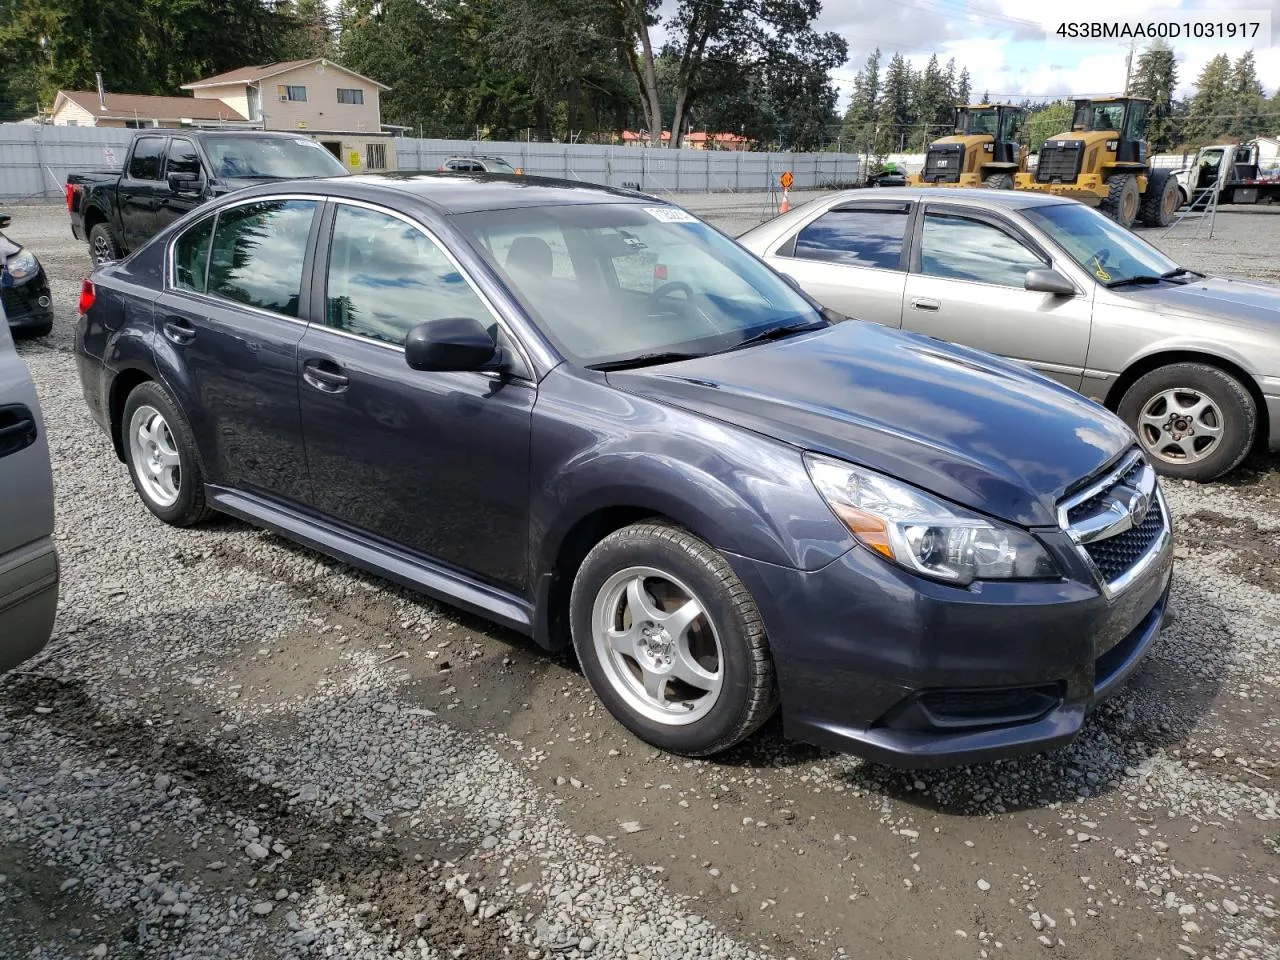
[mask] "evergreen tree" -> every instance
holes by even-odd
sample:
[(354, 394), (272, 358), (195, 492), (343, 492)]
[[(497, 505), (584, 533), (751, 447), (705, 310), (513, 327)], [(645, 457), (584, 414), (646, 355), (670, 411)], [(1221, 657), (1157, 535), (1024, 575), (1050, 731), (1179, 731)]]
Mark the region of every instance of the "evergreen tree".
[(913, 80), (911, 66), (900, 54), (894, 53), (886, 71), (876, 114), (876, 154), (881, 156), (902, 150), (909, 135), (912, 123), (911, 106)]
[(1232, 68), (1230, 82), (1230, 93), (1227, 104), (1225, 123), (1231, 134), (1247, 141), (1267, 131), (1267, 107), (1264, 89), (1257, 78), (1254, 52), (1250, 50), (1241, 55)]
[(1195, 95), (1191, 98), (1185, 138), (1194, 146), (1220, 139), (1228, 130), (1230, 121), (1223, 116), (1232, 112), (1232, 66), (1226, 53), (1213, 57), (1202, 70), (1197, 80)]
[(856, 151), (866, 149), (873, 140), (877, 106), (879, 100), (881, 51), (877, 48), (868, 58), (864, 67), (855, 78), (852, 99), (846, 113), (840, 134), (841, 140), (848, 140)]
[(955, 99), (958, 104), (965, 105), (969, 104), (971, 95), (971, 82), (968, 69), (966, 67), (962, 69), (956, 89)]
[(909, 149), (921, 153), (934, 138), (951, 132), (950, 128), (953, 112), (946, 76), (938, 65), (937, 57), (933, 54), (924, 70), (914, 78), (913, 91), (912, 120), (919, 125), (913, 128), (907, 141)]
[(1177, 73), (1174, 52), (1165, 41), (1157, 40), (1139, 57), (1131, 88), (1133, 95), (1150, 99), (1151, 103), (1146, 135), (1151, 153), (1168, 152), (1176, 142), (1173, 118), (1174, 109), (1173, 96), (1177, 83)]

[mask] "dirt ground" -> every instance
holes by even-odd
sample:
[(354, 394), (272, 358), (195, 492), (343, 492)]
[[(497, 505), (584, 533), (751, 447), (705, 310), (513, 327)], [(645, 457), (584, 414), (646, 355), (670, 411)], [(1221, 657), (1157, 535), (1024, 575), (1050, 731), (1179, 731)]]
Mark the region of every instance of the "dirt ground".
[[(82, 401), (70, 347), (76, 291), (88, 264), (59, 207), (14, 208), (10, 234), (35, 250), (52, 277), (59, 318), (53, 336), (18, 345), (39, 387), (54, 455), (63, 592), (56, 635), (42, 660), (0, 682), (0, 958), (527, 957), (1025, 958), (1280, 958), (1279, 776), (1280, 460), (1258, 455), (1220, 484), (1166, 484), (1179, 535), (1172, 622), (1126, 689), (1101, 707), (1073, 746), (1041, 757), (941, 771), (904, 773), (785, 741), (776, 721), (730, 756), (700, 762), (666, 756), (632, 739), (597, 704), (572, 658), (548, 656), (520, 638), (232, 520), (179, 532), (150, 518)], [(1280, 218), (1252, 211), (1219, 213), (1213, 241), (1143, 234), (1189, 266), (1276, 278)], [(681, 197), (683, 203), (734, 234), (769, 214), (760, 197)]]

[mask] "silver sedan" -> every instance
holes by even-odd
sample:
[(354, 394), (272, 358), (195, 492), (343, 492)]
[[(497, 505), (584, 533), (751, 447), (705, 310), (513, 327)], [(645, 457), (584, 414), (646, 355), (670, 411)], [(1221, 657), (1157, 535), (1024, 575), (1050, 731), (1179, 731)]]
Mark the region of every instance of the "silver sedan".
[(1079, 202), (1031, 192), (954, 189), (895, 188), (841, 192), (799, 207), (746, 233), (738, 241), (787, 275), (819, 302), (842, 314), (986, 350), (1022, 362), (1113, 409), (1130, 425), (1157, 467), (1167, 475), (1205, 481), (1233, 469), (1256, 443), (1280, 450), (1280, 286), (1205, 275), (1179, 265), (1133, 233)]

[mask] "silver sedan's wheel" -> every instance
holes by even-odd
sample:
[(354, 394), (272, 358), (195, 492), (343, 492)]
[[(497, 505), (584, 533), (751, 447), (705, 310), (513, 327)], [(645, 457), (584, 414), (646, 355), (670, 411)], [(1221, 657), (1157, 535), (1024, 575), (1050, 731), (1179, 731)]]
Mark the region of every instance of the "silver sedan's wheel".
[(697, 722), (715, 708), (724, 680), (723, 652), (717, 632), (704, 606), (691, 589), (672, 574), (652, 567), (637, 566), (625, 568), (607, 579), (596, 594), (592, 615), (592, 638), (598, 660), (613, 690), (637, 713), (656, 723), (679, 726)]
[(128, 434), (131, 458), (143, 493), (157, 507), (164, 508), (172, 506), (178, 499), (181, 492), (181, 474), (180, 457), (171, 428), (160, 411), (149, 405), (141, 405), (135, 409), (128, 425)]
[(1167, 463), (1183, 465), (1197, 463), (1215, 453), (1224, 433), (1224, 416), (1218, 405), (1204, 393), (1188, 388), (1173, 388), (1160, 391), (1145, 404), (1139, 418), (1139, 437), (1150, 455)]

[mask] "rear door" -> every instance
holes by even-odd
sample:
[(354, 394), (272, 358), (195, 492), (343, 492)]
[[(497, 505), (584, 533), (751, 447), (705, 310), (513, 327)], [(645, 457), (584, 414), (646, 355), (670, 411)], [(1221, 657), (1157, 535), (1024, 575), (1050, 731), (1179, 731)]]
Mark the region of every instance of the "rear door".
[(298, 403), (297, 348), (307, 325), (304, 320), (319, 201), (305, 197), (271, 197), (238, 203), (196, 221), (172, 242), (170, 278), (155, 305), (157, 363), (189, 419), (206, 466), (208, 482), (289, 501), (306, 502), (309, 490)]
[(120, 180), (117, 191), (121, 220), (122, 239), (129, 252), (135, 250), (158, 231), (157, 212), (161, 202), (169, 193), (163, 174), (167, 138), (160, 136), (139, 136), (135, 142), (128, 166)]
[[(175, 137), (169, 140), (163, 174), (165, 182), (165, 190), (157, 205), (154, 230), (158, 233), (200, 204), (203, 193), (203, 176), (201, 160), (194, 142), (186, 138)], [(168, 176), (175, 173), (201, 177), (189, 188), (180, 192), (170, 190), (168, 186)]]
[(805, 225), (774, 250), (766, 259), (777, 269), (795, 278), (818, 302), (850, 317), (898, 328), (902, 322), (902, 307), (907, 265), (907, 237), (913, 213), (911, 201), (858, 201), (838, 204)]
[(52, 541), (54, 518), (53, 491), (48, 443), (35, 390), (25, 364), (15, 352), (4, 309), (0, 305), (0, 670), (8, 669), (38, 652), (50, 637), (57, 599), (57, 562)]
[(1026, 272), (1052, 266), (1052, 257), (1006, 217), (954, 204), (928, 202), (915, 228), (916, 241), (906, 285), (903, 328), (1020, 361), (1076, 390), (1080, 388), (1089, 342), (1092, 309), (1091, 292), (1069, 297), (1025, 290)]

